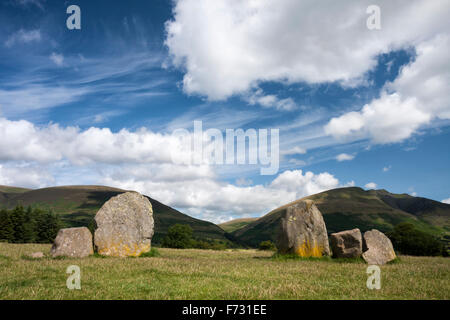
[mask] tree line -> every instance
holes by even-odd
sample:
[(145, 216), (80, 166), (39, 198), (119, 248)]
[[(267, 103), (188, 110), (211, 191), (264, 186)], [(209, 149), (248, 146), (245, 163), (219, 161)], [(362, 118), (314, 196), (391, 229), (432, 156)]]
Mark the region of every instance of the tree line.
[(406, 222), (395, 225), (394, 229), (386, 234), (391, 240), (395, 250), (403, 254), (418, 256), (448, 256), (447, 248), (445, 246), (439, 239), (432, 235), (417, 229), (413, 224)]
[(54, 240), (59, 230), (63, 225), (61, 219), (51, 211), (45, 211), (41, 209), (29, 207), (25, 208), (19, 205), (12, 209), (9, 210), (5, 209), (0, 209), (0, 241), (14, 243), (52, 243)]
[(162, 247), (184, 249), (192, 248), (201, 249), (223, 250), (237, 247), (232, 242), (215, 239), (200, 239), (194, 238), (192, 229), (189, 225), (183, 224), (175, 224), (168, 228), (167, 235), (163, 239), (161, 245)]

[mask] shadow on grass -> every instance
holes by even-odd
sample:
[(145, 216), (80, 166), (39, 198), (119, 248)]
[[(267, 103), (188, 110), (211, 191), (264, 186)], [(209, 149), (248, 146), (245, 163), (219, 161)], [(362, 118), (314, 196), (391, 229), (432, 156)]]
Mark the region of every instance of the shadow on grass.
[(21, 258), (22, 260), (33, 261), (38, 261), (46, 259), (49, 259), (49, 257), (45, 255), (42, 257), (33, 257), (29, 255), (22, 255)]

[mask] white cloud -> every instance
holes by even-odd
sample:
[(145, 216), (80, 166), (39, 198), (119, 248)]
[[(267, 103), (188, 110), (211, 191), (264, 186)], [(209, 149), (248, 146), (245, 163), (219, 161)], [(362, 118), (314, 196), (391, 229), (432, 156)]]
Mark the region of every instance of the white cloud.
[(368, 183), (364, 186), (366, 189), (375, 189), (377, 188), (377, 184), (373, 182), (370, 182)]
[(19, 43), (24, 43), (26, 44), (32, 42), (39, 42), (41, 39), (41, 34), (39, 29), (26, 31), (27, 30), (20, 29), (20, 30), (12, 34), (5, 42), (5, 46), (9, 48)]
[(353, 155), (348, 154), (344, 153), (342, 153), (336, 156), (336, 160), (340, 162), (344, 161), (348, 161), (353, 160), (355, 156)]
[(50, 58), (50, 60), (54, 62), (57, 66), (62, 66), (64, 62), (64, 56), (62, 54), (58, 54), (54, 52), (52, 52), (52, 53), (49, 58)]
[(57, 161), (66, 159), (75, 164), (100, 163), (111, 163), (132, 162), (136, 163), (159, 162), (171, 162), (171, 148), (177, 140), (169, 135), (158, 134), (142, 129), (132, 132), (125, 129), (115, 133), (106, 128), (101, 129), (93, 127), (83, 131), (75, 127), (69, 127), (63, 128), (56, 124), (52, 124), (42, 127), (38, 127), (26, 120), (14, 121), (0, 118), (0, 160), (6, 161), (11, 160), (36, 161), (41, 163)]
[(417, 53), (416, 60), (402, 69), (397, 79), (386, 85), (380, 97), (365, 105), (360, 111), (347, 113), (339, 117), (331, 119), (325, 127), (325, 132), (342, 141), (349, 141), (369, 138), (372, 142), (381, 144), (399, 142), (409, 138), (422, 127), (435, 119), (450, 119), (450, 65), (448, 61), (448, 52), (450, 52), (450, 35), (439, 35), (431, 40), (419, 44), (416, 49)]
[(311, 172), (304, 173), (300, 170), (284, 171), (279, 175), (268, 185), (238, 186), (208, 178), (200, 178), (187, 182), (180, 179), (175, 179), (171, 181), (156, 181), (149, 179), (139, 181), (132, 175), (123, 176), (123, 179), (117, 179), (111, 176), (104, 177), (103, 183), (109, 185), (127, 189), (132, 189), (146, 194), (167, 204), (178, 208), (188, 213), (204, 219), (209, 219), (217, 222), (230, 215), (238, 216), (247, 215), (261, 215), (277, 207), (302, 197), (339, 186), (339, 181), (332, 175), (328, 173), (315, 174)]
[(281, 0), (277, 1), (197, 0), (177, 0), (173, 9), (174, 19), (166, 23), (167, 36), (166, 41), (174, 65), (184, 70), (183, 89), (188, 94), (199, 94), (213, 100), (221, 100), (237, 94), (242, 94), (256, 87), (262, 81), (276, 81), (286, 83), (318, 83), (339, 81), (345, 85), (354, 85), (365, 83), (364, 74), (376, 65), (376, 56), (391, 50), (413, 46), (441, 32), (448, 32), (450, 24), (447, 13), (450, 8), (449, 1), (412, 0), (408, 1), (377, 1), (382, 10), (382, 30), (369, 31), (366, 26), (366, 9), (372, 1), (323, 1), (319, 4), (315, 1)]
[(389, 166), (383, 167), (382, 171), (384, 172), (388, 172), (391, 168), (390, 164)]
[(18, 166), (7, 166), (0, 164), (0, 185), (18, 186), (32, 188), (37, 188), (44, 187), (54, 182), (53, 177), (45, 170), (39, 167), (26, 165)]
[(441, 201), (443, 203), (450, 204), (450, 198), (448, 198)]
[[(216, 221), (220, 221), (231, 215), (235, 216), (263, 214), (278, 206), (305, 196), (340, 186), (338, 179), (326, 172), (317, 174), (300, 170), (284, 171), (267, 184), (255, 184), (249, 180), (239, 179), (236, 184), (220, 181), (214, 166), (173, 164), (172, 152), (180, 141), (168, 134), (154, 133), (145, 129), (131, 131), (124, 129), (118, 132), (113, 132), (107, 128), (91, 128), (84, 130), (74, 127), (62, 127), (56, 124), (39, 127), (25, 120), (13, 121), (0, 118), (0, 161), (9, 164), (0, 168), (0, 183), (12, 185), (38, 187), (54, 184), (54, 181), (70, 181), (70, 184), (85, 183), (103, 184), (128, 189), (136, 190), (197, 217)], [(177, 157), (187, 156), (181, 152)], [(72, 175), (77, 171), (80, 175)]]

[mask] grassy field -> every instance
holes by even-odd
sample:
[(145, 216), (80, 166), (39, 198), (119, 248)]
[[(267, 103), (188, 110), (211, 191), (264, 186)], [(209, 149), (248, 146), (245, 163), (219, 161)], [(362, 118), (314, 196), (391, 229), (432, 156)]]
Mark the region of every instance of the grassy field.
[[(357, 262), (349, 262), (271, 259), (273, 253), (250, 250), (227, 251), (158, 249), (160, 256), (148, 258), (104, 258), (92, 256), (84, 259), (56, 259), (46, 258), (31, 260), (25, 255), (37, 251), (49, 252), (50, 245), (0, 243), (0, 299), (450, 299), (450, 259), (437, 257), (417, 257), (401, 256), (399, 262), (381, 267), (382, 288), (378, 290), (369, 290), (366, 286), (366, 264)], [(66, 286), (67, 277), (66, 268), (71, 265), (78, 265), (81, 269), (81, 290), (69, 290)]]

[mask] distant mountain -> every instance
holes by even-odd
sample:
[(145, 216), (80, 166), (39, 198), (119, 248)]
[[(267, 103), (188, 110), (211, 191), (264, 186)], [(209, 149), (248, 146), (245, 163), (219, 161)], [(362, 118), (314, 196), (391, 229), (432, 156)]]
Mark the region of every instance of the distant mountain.
[[(397, 223), (407, 221), (412, 223), (421, 230), (443, 238), (448, 238), (450, 234), (450, 205), (424, 198), (411, 196), (406, 194), (394, 194), (384, 190), (372, 190), (366, 191), (357, 187), (339, 188), (320, 193), (303, 198), (304, 199), (313, 199), (324, 217), (328, 233), (331, 233), (358, 227), (362, 232), (374, 228), (384, 232), (391, 230)], [(247, 245), (256, 246), (262, 241), (267, 240), (275, 241), (278, 233), (279, 220), (284, 210), (289, 206), (301, 200), (300, 199), (272, 211), (260, 218), (237, 229), (231, 233), (234, 238)]]
[(224, 223), (219, 224), (219, 228), (220, 227), (225, 231), (229, 233), (231, 233), (251, 223), (252, 222), (257, 220), (259, 218), (239, 218), (241, 219), (236, 219), (228, 221)]
[[(127, 191), (125, 190), (101, 186), (73, 186), (55, 187), (32, 190), (12, 187), (0, 186), (0, 207), (12, 208), (18, 204), (28, 206), (39, 207), (43, 209), (51, 209), (56, 213), (60, 215), (67, 227), (88, 226), (101, 206), (112, 197)], [(194, 236), (203, 239), (213, 239), (226, 240), (226, 232), (213, 223), (193, 218), (174, 209), (158, 201), (148, 197), (153, 207), (155, 224), (155, 234), (153, 238), (154, 243), (159, 243), (166, 233), (168, 228), (172, 225), (178, 223), (190, 225), (194, 232)]]

